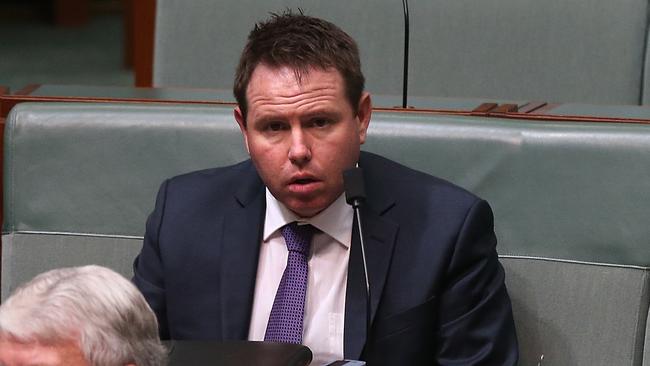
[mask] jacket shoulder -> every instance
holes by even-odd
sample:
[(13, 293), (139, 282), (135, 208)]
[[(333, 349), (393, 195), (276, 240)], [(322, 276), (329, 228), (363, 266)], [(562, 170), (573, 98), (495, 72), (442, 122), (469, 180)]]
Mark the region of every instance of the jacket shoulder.
[(166, 205), (171, 205), (175, 207), (203, 207), (208, 205), (214, 208), (214, 204), (228, 202), (234, 197), (247, 202), (258, 194), (263, 185), (251, 161), (247, 160), (230, 166), (206, 169), (183, 174), (167, 179), (162, 185), (158, 197), (158, 202), (162, 198)]
[(457, 204), (472, 205), (482, 199), (470, 191), (444, 179), (426, 173), (406, 166), (394, 161), (372, 153), (363, 152), (360, 161), (360, 165), (364, 170), (367, 186), (377, 187), (385, 194), (398, 198), (417, 201), (434, 197), (442, 201), (452, 201)]

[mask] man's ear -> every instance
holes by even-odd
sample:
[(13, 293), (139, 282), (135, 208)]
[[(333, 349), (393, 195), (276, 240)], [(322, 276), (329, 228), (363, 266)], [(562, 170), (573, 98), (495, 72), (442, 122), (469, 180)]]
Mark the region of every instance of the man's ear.
[(244, 139), (244, 143), (247, 151), (250, 155), (250, 152), (248, 144), (248, 139), (247, 132), (248, 132), (246, 124), (245, 117), (242, 112), (238, 105), (234, 110), (234, 116), (239, 126), (239, 127)]
[(362, 144), (365, 142), (370, 121), (372, 112), (372, 106), (370, 94), (367, 92), (363, 92), (359, 101), (357, 117), (359, 121), (359, 133), (360, 143)]

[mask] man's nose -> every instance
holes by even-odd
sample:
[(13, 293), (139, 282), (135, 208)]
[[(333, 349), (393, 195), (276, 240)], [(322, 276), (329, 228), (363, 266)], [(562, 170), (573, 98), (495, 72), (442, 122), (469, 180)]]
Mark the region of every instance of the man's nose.
[(289, 149), (288, 156), (289, 160), (294, 164), (298, 165), (302, 165), (308, 162), (311, 158), (311, 152), (307, 137), (304, 133), (301, 128), (296, 128), (291, 130), (291, 144)]

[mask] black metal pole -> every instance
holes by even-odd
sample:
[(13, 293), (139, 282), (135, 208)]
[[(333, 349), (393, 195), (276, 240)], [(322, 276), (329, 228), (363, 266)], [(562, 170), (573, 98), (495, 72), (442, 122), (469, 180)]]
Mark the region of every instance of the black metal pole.
[(403, 76), (403, 90), (402, 107), (407, 109), (408, 81), (408, 68), (409, 46), (409, 40), (410, 36), (409, 31), (409, 19), (408, 2), (407, 0), (403, 0), (404, 18), (405, 25), (404, 40), (404, 53)]

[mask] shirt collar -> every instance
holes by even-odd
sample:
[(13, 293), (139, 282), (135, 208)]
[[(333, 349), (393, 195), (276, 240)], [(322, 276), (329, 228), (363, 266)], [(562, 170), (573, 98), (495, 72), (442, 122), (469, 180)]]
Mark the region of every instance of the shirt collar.
[(266, 187), (266, 207), (263, 240), (266, 241), (278, 230), (285, 225), (294, 221), (308, 223), (314, 226), (318, 229), (346, 247), (349, 248), (351, 244), (351, 236), (353, 221), (353, 208), (346, 203), (344, 193), (341, 194), (333, 203), (320, 213), (310, 218), (302, 218), (298, 216), (290, 210), (273, 196)]

